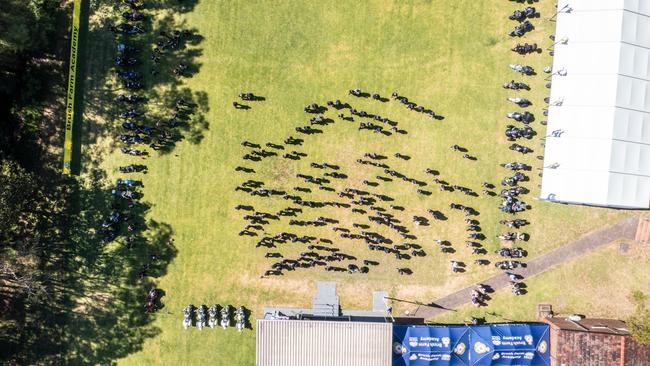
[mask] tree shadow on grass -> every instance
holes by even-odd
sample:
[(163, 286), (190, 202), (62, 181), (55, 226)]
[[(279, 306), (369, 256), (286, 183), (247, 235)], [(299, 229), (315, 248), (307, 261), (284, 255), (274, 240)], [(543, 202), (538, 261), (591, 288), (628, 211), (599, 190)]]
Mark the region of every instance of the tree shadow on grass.
[(169, 121), (170, 115), (163, 115), (165, 110), (174, 110), (171, 108), (164, 109), (165, 106), (174, 106), (176, 102), (180, 100), (184, 101), (184, 105), (179, 111), (175, 111), (172, 115), (175, 119), (175, 126), (172, 130), (172, 137), (157, 149), (158, 153), (165, 154), (172, 152), (179, 141), (185, 140), (193, 144), (197, 144), (201, 142), (204, 136), (204, 132), (209, 129), (209, 124), (204, 114), (209, 110), (207, 93), (203, 92), (194, 92), (188, 88), (173, 88), (152, 96), (158, 101), (160, 108), (154, 119), (160, 121)]
[(184, 13), (191, 12), (199, 2), (198, 0), (158, 0), (149, 4), (148, 5), (150, 9), (163, 10), (167, 10), (172, 11), (176, 13)]
[[(206, 92), (195, 92), (183, 86), (186, 79), (191, 78), (199, 72), (202, 65), (196, 61), (203, 53), (200, 45), (204, 39), (196, 29), (192, 29), (175, 15), (179, 12), (191, 11), (198, 2), (172, 0), (154, 3), (143, 11), (148, 18), (140, 24), (147, 32), (139, 34), (111, 33), (109, 26), (125, 23), (120, 14), (126, 10), (126, 6), (116, 7), (114, 2), (99, 0), (93, 10), (94, 20), (89, 25), (86, 37), (89, 45), (80, 57), (88, 64), (85, 80), (85, 103), (83, 103), (85, 144), (93, 144), (104, 138), (108, 149), (114, 150), (122, 146), (112, 137), (128, 132), (121, 127), (122, 121), (117, 115), (131, 108), (145, 112), (144, 116), (136, 122), (149, 127), (156, 127), (151, 138), (158, 143), (151, 147), (162, 153), (171, 153), (179, 141), (185, 140), (194, 144), (201, 142), (209, 124), (205, 117), (208, 97)], [(122, 56), (137, 59), (139, 63), (129, 67), (115, 66), (118, 43), (126, 44), (136, 50)], [(125, 88), (124, 81), (117, 76), (117, 71), (136, 71), (141, 77), (142, 89), (133, 90)], [(179, 123), (168, 124), (169, 120), (174, 118), (176, 102), (181, 98), (195, 107)], [(115, 97), (121, 94), (135, 94), (144, 98), (145, 102), (134, 105), (116, 102)], [(176, 33), (179, 39), (172, 43)], [(135, 148), (146, 149), (145, 144)], [(176, 73), (180, 66), (184, 71)]]
[[(59, 268), (61, 276), (53, 283), (57, 298), (33, 311), (33, 317), (38, 320), (38, 326), (25, 332), (30, 352), (22, 357), (23, 364), (46, 364), (50, 365), (93, 364), (110, 365), (142, 348), (144, 341), (159, 334), (161, 330), (151, 324), (156, 315), (147, 313), (144, 307), (148, 291), (156, 286), (154, 280), (167, 273), (168, 265), (178, 253), (172, 241), (173, 230), (168, 224), (145, 219), (150, 206), (144, 199), (138, 200), (135, 207), (129, 208), (126, 201), (113, 195), (105, 172), (98, 168), (99, 153), (87, 156), (82, 170), (87, 171), (85, 179), (70, 182), (72, 199), (69, 210), (67, 240), (60, 250), (64, 265)], [(152, 49), (161, 37), (160, 30), (169, 34), (184, 28), (170, 13), (143, 23), (148, 33), (133, 36), (115, 35), (106, 30), (106, 23), (121, 23), (121, 6), (119, 12), (111, 1), (96, 1), (93, 14), (95, 21), (90, 23), (86, 34), (88, 47), (80, 55), (87, 63), (86, 74), (79, 77), (83, 84), (84, 143), (93, 144), (102, 139), (109, 140), (108, 149), (120, 148), (112, 138), (122, 133), (121, 122), (116, 116), (131, 106), (116, 103), (114, 99), (117, 94), (138, 94), (148, 101), (134, 108), (145, 111), (148, 117), (139, 123), (150, 126), (155, 123), (149, 117), (157, 115), (163, 118), (168, 113), (178, 112), (178, 127), (164, 127), (174, 136), (161, 152), (170, 153), (180, 139), (199, 144), (208, 125), (203, 114), (208, 110), (208, 95), (204, 92), (195, 92), (182, 86), (185, 78), (191, 77), (201, 68), (195, 59), (203, 53), (198, 46), (204, 39), (192, 29), (172, 52), (164, 51), (158, 64), (149, 58)], [(140, 60), (139, 65), (129, 70), (140, 73), (146, 89), (138, 91), (125, 90), (115, 73), (120, 69), (114, 65), (118, 42), (127, 44), (139, 50), (133, 54)], [(120, 220), (128, 216), (128, 220), (120, 223), (113, 240), (106, 240), (106, 234), (102, 232), (102, 223), (116, 211), (120, 211)], [(185, 1), (182, 9), (173, 6), (170, 2), (168, 11), (190, 11), (197, 1)], [(181, 77), (162, 70), (180, 65), (188, 66)], [(145, 13), (150, 17), (159, 9), (148, 9)], [(163, 307), (165, 300), (163, 296), (158, 306)], [(160, 69), (156, 75), (150, 71)]]
[[(48, 247), (47, 256), (43, 263), (44, 283), (49, 287), (49, 295), (43, 302), (30, 304), (16, 322), (14, 334), (2, 335), (2, 342), (9, 346), (0, 353), (0, 359), (12, 364), (39, 365), (85, 365), (90, 364), (113, 365), (118, 360), (142, 349), (143, 342), (161, 332), (151, 324), (157, 315), (146, 313), (144, 306), (148, 290), (156, 287), (155, 279), (167, 273), (168, 265), (177, 255), (177, 250), (173, 244), (173, 229), (166, 223), (144, 219), (150, 205), (141, 199), (139, 205), (127, 212), (122, 206), (120, 210), (136, 228), (131, 232), (122, 224), (114, 241), (107, 242), (99, 233), (102, 222), (115, 206), (116, 198), (107, 186), (105, 172), (94, 168), (84, 180), (69, 179), (68, 208), (63, 216), (67, 230), (60, 235), (64, 239), (59, 243), (42, 243)], [(142, 264), (150, 263), (146, 277), (140, 276)], [(130, 248), (125, 239), (130, 234), (134, 239)], [(164, 306), (165, 297), (162, 297), (160, 307)]]
[[(68, 246), (69, 272), (64, 287), (66, 302), (61, 310), (65, 320), (61, 341), (66, 351), (60, 356), (64, 364), (115, 364), (117, 360), (142, 349), (144, 341), (159, 334), (160, 330), (150, 325), (156, 315), (147, 313), (144, 307), (147, 292), (155, 286), (155, 278), (166, 274), (168, 265), (178, 253), (172, 241), (173, 231), (169, 224), (145, 219), (145, 215), (150, 206), (141, 199), (137, 206), (128, 210), (121, 206), (118, 210), (129, 220), (122, 224), (115, 239), (107, 242), (98, 232), (101, 222), (121, 198), (116, 198), (105, 185), (106, 180), (103, 172), (96, 170), (88, 187), (79, 187), (77, 194), (78, 215), (71, 218), (70, 242)], [(140, 275), (142, 266), (149, 262), (149, 269), (145, 278)], [(126, 229), (127, 223), (134, 226), (133, 232)], [(131, 235), (134, 239), (129, 243), (124, 239)]]
[[(153, 90), (172, 90), (163, 94), (168, 98), (175, 98), (187, 92), (178, 92), (186, 77), (191, 77), (201, 69), (195, 59), (202, 54), (198, 46), (204, 39), (194, 31), (185, 40), (185, 46), (163, 61), (168, 65), (186, 63), (187, 69), (182, 78), (166, 75), (156, 78), (148, 73), (153, 69), (148, 54), (160, 30), (169, 31), (182, 26), (171, 17), (162, 17), (158, 24), (153, 18), (142, 25), (150, 30), (148, 34), (131, 37), (113, 35), (105, 29), (106, 22), (122, 23), (121, 14), (125, 9), (112, 0), (94, 0), (91, 7), (85, 2), (83, 18), (90, 20), (82, 29), (77, 82), (79, 97), (77, 101), (79, 122), (75, 137), (77, 160), (74, 171), (88, 171), (88, 178), (82, 181), (69, 179), (66, 186), (68, 202), (66, 213), (59, 216), (52, 212), (53, 221), (64, 220), (65, 224), (56, 226), (51, 230), (65, 229), (59, 234), (43, 238), (39, 254), (48, 257), (43, 259), (41, 281), (49, 289), (47, 298), (39, 303), (18, 304), (13, 325), (4, 328), (12, 331), (0, 336), (0, 364), (34, 365), (115, 364), (118, 360), (142, 349), (143, 342), (161, 332), (151, 324), (156, 314), (147, 314), (143, 306), (148, 290), (155, 286), (155, 278), (165, 275), (169, 264), (178, 253), (172, 242), (173, 230), (168, 224), (144, 219), (150, 205), (144, 202), (129, 212), (130, 222), (135, 224), (136, 230), (128, 233), (122, 226), (115, 241), (106, 243), (97, 232), (115, 200), (105, 185), (106, 175), (96, 168), (100, 154), (86, 154), (83, 167), (79, 162), (81, 158), (79, 149), (82, 143), (94, 144), (100, 139), (116, 135), (119, 127), (113, 127), (114, 117), (126, 107), (113, 102), (115, 95), (124, 90), (116, 78), (114, 62), (117, 42), (127, 42), (140, 50), (137, 54), (141, 61), (136, 70), (146, 76), (143, 81), (148, 87), (143, 96), (155, 95)], [(189, 91), (188, 101), (195, 104), (196, 112), (189, 120), (188, 127), (181, 132), (188, 141), (198, 144), (207, 125), (202, 113), (207, 111), (207, 94)], [(196, 6), (197, 0), (160, 0), (145, 11), (149, 17), (157, 11), (188, 12)], [(144, 263), (151, 263), (145, 277), (141, 276), (141, 268)], [(124, 241), (127, 235), (134, 235), (130, 245)], [(157, 26), (170, 28), (152, 30)]]

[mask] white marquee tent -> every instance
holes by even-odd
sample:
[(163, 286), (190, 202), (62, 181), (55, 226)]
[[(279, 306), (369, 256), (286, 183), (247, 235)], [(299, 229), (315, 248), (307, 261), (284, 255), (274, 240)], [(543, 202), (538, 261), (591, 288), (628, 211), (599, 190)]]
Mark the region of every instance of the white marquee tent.
[(561, 0), (558, 4), (557, 26), (556, 27), (552, 81), (542, 184), (541, 199), (561, 202), (625, 208), (650, 208), (650, 0)]

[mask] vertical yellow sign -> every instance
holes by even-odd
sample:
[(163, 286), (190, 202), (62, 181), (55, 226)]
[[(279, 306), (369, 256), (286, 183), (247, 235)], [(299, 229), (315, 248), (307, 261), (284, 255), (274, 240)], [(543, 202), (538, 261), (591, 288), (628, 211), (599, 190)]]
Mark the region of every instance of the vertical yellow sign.
[(78, 49), (80, 25), (80, 20), (81, 0), (75, 0), (73, 13), (71, 39), (71, 46), (69, 66), (69, 76), (66, 100), (65, 140), (64, 143), (63, 170), (63, 174), (67, 175), (71, 174), (71, 165), (73, 145), (74, 104), (75, 98), (75, 90), (77, 71)]

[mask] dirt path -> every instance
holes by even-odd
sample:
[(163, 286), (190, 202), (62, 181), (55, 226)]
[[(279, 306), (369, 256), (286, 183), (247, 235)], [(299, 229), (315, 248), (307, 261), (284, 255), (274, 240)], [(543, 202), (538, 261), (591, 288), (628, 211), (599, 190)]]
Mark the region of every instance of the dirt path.
[[(527, 267), (512, 271), (528, 278), (543, 272), (552, 267), (566, 262), (611, 242), (618, 239), (634, 239), (638, 221), (638, 217), (628, 219), (589, 234), (575, 241), (569, 243), (555, 250), (527, 262)], [(463, 289), (435, 301), (430, 305), (420, 305), (412, 315), (416, 317), (426, 319), (431, 318), (470, 302), (472, 286)], [(509, 280), (506, 274), (499, 274), (481, 282), (491, 287), (496, 291), (509, 285)]]

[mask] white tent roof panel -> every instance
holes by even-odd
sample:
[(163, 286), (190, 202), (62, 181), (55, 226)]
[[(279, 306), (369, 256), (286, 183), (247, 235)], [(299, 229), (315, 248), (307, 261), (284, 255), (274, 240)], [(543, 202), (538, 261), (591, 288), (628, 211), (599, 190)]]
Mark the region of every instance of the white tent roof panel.
[(551, 101), (563, 100), (563, 105), (574, 106), (615, 106), (645, 112), (650, 112), (650, 82), (616, 74), (596, 75), (569, 75), (565, 76), (555, 75), (552, 80)]
[[(623, 43), (619, 46), (621, 47), (619, 60), (620, 64), (618, 71), (620, 74), (646, 80), (650, 80), (650, 49)], [(608, 52), (605, 49), (604, 52)]]
[(623, 11), (623, 25), (621, 41), (623, 42), (645, 47), (650, 47), (650, 17), (641, 15), (628, 11)]
[(566, 106), (556, 107), (551, 106), (549, 110), (547, 129), (547, 135), (550, 135), (553, 131), (562, 130), (561, 138), (609, 139), (612, 133), (613, 125), (613, 119), (616, 112), (614, 108), (610, 107), (594, 108), (588, 108)]
[(639, 175), (650, 177), (650, 146), (613, 140), (611, 148), (612, 149), (611, 154), (610, 171), (626, 174)]
[(633, 78), (622, 76), (618, 77), (616, 106), (641, 111), (650, 112), (650, 82)]
[(566, 137), (556, 138), (550, 137), (546, 139), (545, 158), (545, 167), (554, 164), (559, 164), (562, 169), (604, 171), (608, 170), (610, 162), (611, 148), (611, 141), (607, 140), (597, 139), (570, 138)]
[[(563, 0), (557, 5), (560, 10), (567, 2), (574, 11), (558, 14), (556, 35), (557, 39), (568, 38), (567, 44), (556, 44), (550, 101), (562, 103), (549, 107), (548, 122), (541, 198), (572, 203), (631, 208), (650, 208), (650, 0)], [(566, 76), (558, 76), (558, 70), (566, 70)], [(553, 131), (561, 132), (559, 137), (553, 136)]]
[(621, 11), (610, 10), (610, 11), (579, 12), (563, 13), (558, 14), (555, 34), (558, 40), (564, 37), (569, 38), (569, 43), (592, 42), (606, 42), (619, 43), (621, 39), (623, 17), (617, 16)]
[(650, 204), (648, 197), (650, 197), (650, 178), (624, 174), (610, 174), (609, 181), (608, 202), (615, 202), (617, 207), (640, 208), (648, 207)]
[(555, 70), (565, 69), (567, 73), (567, 77), (578, 75), (620, 74), (624, 76), (628, 76), (639, 79), (650, 80), (650, 49), (623, 43), (624, 44), (620, 44), (608, 42), (604, 43), (588, 43), (581, 43), (571, 44), (571, 46), (560, 44), (556, 46), (557, 51), (554, 60)]
[(641, 112), (618, 108), (616, 108), (615, 111), (614, 123), (613, 138), (618, 140), (641, 143), (650, 145), (650, 113)]
[(556, 70), (565, 69), (568, 75), (580, 75), (585, 74), (589, 75), (596, 74), (602, 74), (604, 70), (614, 73), (618, 72), (619, 66), (620, 45), (610, 42), (606, 43), (572, 43), (570, 47), (560, 44), (555, 46), (556, 49), (561, 49), (562, 52), (556, 52), (553, 64), (557, 65)]
[[(605, 206), (609, 204), (607, 199), (609, 187), (608, 180), (608, 173), (600, 171), (583, 171), (557, 169), (544, 169), (544, 182), (541, 193), (540, 198), (545, 199), (566, 202)], [(591, 184), (581, 186), (574, 183), (585, 182), (591, 180)]]
[(616, 75), (570, 75), (564, 76), (555, 75), (552, 80), (551, 103), (562, 99), (563, 105), (574, 106), (611, 106), (615, 105), (617, 98), (617, 85), (620, 78)]
[(558, 10), (568, 4), (575, 12), (599, 10), (620, 10), (624, 9), (649, 16), (650, 16), (650, 3), (646, 0), (562, 0), (558, 2)]
[(557, 15), (556, 36), (558, 40), (562, 38), (567, 37), (571, 43), (594, 42), (599, 42), (626, 43), (643, 47), (650, 48), (650, 15), (643, 15), (632, 11), (610, 10), (586, 11), (577, 11), (577, 6), (570, 4), (574, 11), (567, 13), (561, 13)]
[(561, 130), (561, 138), (575, 138), (609, 140), (650, 145), (650, 113), (644, 113), (614, 107), (594, 108), (570, 107), (562, 106), (560, 107), (551, 107), (549, 111), (549, 120), (547, 128), (548, 136), (554, 131)]
[[(565, 170), (559, 169), (546, 169), (544, 173), (544, 179), (547, 184), (543, 185), (540, 197), (545, 199), (571, 203), (578, 203), (592, 205), (631, 208), (643, 208), (649, 206), (650, 188), (650, 178), (634, 176), (624, 174), (595, 171), (583, 171)], [(591, 182), (584, 185), (577, 185), (576, 182)]]

